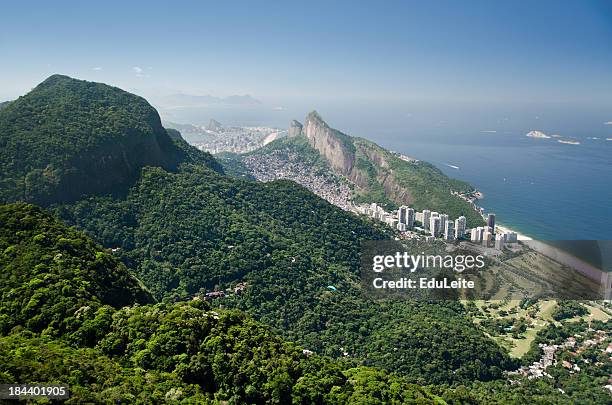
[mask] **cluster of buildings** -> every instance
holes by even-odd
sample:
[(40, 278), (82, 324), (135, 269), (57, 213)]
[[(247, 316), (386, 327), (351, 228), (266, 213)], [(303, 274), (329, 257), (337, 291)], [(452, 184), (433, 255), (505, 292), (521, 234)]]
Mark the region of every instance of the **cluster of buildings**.
[(215, 130), (208, 129), (205, 131), (208, 136), (208, 141), (194, 142), (195, 146), (204, 151), (214, 154), (225, 152), (242, 153), (250, 152), (259, 148), (278, 138), (286, 135), (286, 131), (273, 128), (263, 127), (229, 127)]
[[(586, 338), (581, 334), (575, 334), (569, 337), (562, 344), (548, 344), (540, 343), (539, 346), (542, 350), (542, 355), (540, 359), (527, 366), (523, 366), (515, 371), (507, 372), (511, 383), (517, 383), (511, 379), (513, 375), (520, 375), (532, 379), (545, 377), (552, 378), (552, 376), (546, 371), (548, 367), (559, 364), (573, 374), (581, 371), (578, 361), (586, 364), (592, 363), (588, 356), (585, 358), (580, 355), (591, 347), (595, 346), (608, 355), (612, 355), (612, 343), (608, 343), (607, 333), (603, 330), (594, 330), (589, 328), (587, 332), (592, 337)], [(556, 351), (567, 351), (570, 356), (565, 360), (556, 359)], [(604, 388), (612, 391), (611, 380)], [(595, 363), (595, 366), (601, 367), (605, 367), (605, 363)]]
[(496, 233), (495, 222), (495, 214), (489, 213), (486, 218), (487, 225), (482, 227), (472, 228), (470, 234), (470, 240), (474, 243), (481, 244), (486, 247), (494, 246), (497, 250), (503, 250), (505, 245), (518, 242), (518, 237), (516, 232), (500, 232)]
[(219, 298), (223, 298), (232, 294), (239, 294), (247, 288), (248, 284), (245, 282), (240, 282), (234, 286), (232, 290), (225, 291), (223, 290), (217, 290), (206, 292), (205, 289), (200, 289), (200, 294), (195, 296), (191, 299), (195, 300), (201, 300), (201, 296), (203, 295), (205, 300), (211, 300)]
[[(422, 230), (430, 234), (431, 237), (435, 238), (440, 237), (449, 241), (457, 239), (464, 239), (466, 232), (466, 218), (463, 216), (453, 220), (446, 214), (428, 210), (427, 209), (415, 214), (415, 221), (420, 223)], [(400, 211), (405, 208), (400, 206)]]
[(432, 240), (436, 238), (441, 238), (448, 240), (463, 239), (466, 234), (466, 219), (463, 215), (454, 220), (446, 214), (428, 210), (424, 210), (416, 213), (415, 209), (407, 206), (402, 206), (394, 213), (387, 212), (380, 206), (374, 203), (368, 206), (361, 206), (357, 207), (357, 211), (362, 214), (370, 216), (387, 224), (401, 232), (407, 232), (414, 231), (429, 234), (425, 240)]
[(214, 154), (225, 152), (242, 153), (246, 153), (255, 150), (280, 137), (286, 136), (287, 131), (281, 129), (266, 127), (225, 127), (216, 120), (211, 119), (208, 125), (204, 126), (166, 123), (167, 127), (176, 129), (180, 131), (183, 138), (201, 150)]
[(369, 205), (363, 205), (356, 207), (356, 211), (360, 213), (381, 221), (402, 232), (408, 232), (413, 231), (427, 234), (425, 241), (441, 238), (448, 241), (466, 239), (474, 243), (481, 244), (486, 247), (494, 247), (499, 250), (503, 250), (506, 243), (517, 243), (517, 234), (513, 232), (496, 232), (495, 223), (495, 214), (491, 213), (486, 216), (487, 225), (470, 229), (465, 228), (467, 224), (465, 216), (461, 216), (453, 220), (446, 214), (433, 211), (426, 209), (418, 213), (412, 207), (402, 206), (394, 213), (387, 212), (379, 205), (373, 203)]
[(350, 211), (352, 206), (351, 199), (352, 195), (352, 191), (348, 183), (340, 178), (324, 172), (315, 166), (304, 164), (300, 158), (296, 153), (285, 150), (282, 151), (276, 150), (270, 153), (262, 154), (254, 154), (243, 157), (242, 161), (248, 168), (251, 173), (258, 181), (267, 182), (282, 178), (291, 180), (305, 187), (322, 198), (344, 210)]

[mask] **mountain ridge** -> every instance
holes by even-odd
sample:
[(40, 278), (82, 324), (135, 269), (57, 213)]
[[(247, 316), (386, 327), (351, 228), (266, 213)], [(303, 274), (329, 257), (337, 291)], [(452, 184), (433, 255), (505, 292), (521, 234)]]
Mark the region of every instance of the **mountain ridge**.
[(387, 150), (373, 142), (361, 137), (352, 137), (328, 125), (316, 110), (307, 115), (303, 125), (297, 119), (290, 123), (288, 139), (275, 141), (258, 150), (251, 152), (246, 156), (263, 156), (280, 151), (290, 151), (292, 155), (304, 158), (304, 164), (309, 165), (313, 164), (300, 141), (301, 136), (305, 139), (310, 147), (321, 156), (332, 173), (348, 180), (355, 185), (353, 199), (355, 203), (377, 203), (394, 209), (402, 205), (409, 205), (419, 210), (428, 209), (435, 211), (448, 213), (452, 217), (466, 216), (469, 226), (480, 226), (483, 221), (475, 206), (453, 193), (468, 194), (474, 191), (474, 187), (465, 182), (450, 178), (437, 168), (429, 163), (413, 159), (409, 160), (398, 154)]

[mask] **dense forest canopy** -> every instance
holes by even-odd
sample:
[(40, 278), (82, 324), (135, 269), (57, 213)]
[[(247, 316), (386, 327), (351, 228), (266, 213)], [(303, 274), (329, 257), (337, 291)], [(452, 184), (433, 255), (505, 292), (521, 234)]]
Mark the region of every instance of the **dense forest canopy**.
[(48, 213), (32, 205), (20, 204), (0, 206), (0, 295), (2, 299), (0, 309), (0, 331), (7, 333), (17, 325), (25, 325), (31, 330), (55, 336), (71, 332), (79, 317), (107, 305), (117, 308), (136, 303), (149, 303), (153, 301), (152, 296), (121, 262), (108, 252), (102, 250), (81, 233), (66, 227)]
[[(192, 166), (172, 174), (161, 169), (146, 169), (138, 183), (124, 199), (94, 197), (57, 208), (56, 212), (109, 247), (120, 248), (119, 255), (159, 299), (181, 300), (218, 289), (226, 293), (216, 303), (246, 311), (259, 320), (274, 327), (287, 338), (319, 353), (340, 357), (346, 352), (363, 362), (410, 375), (415, 381), (444, 382), (499, 378), (502, 370), (513, 365), (504, 352), (473, 325), (459, 303), (376, 302), (363, 297), (360, 280), (360, 241), (389, 237), (383, 226), (367, 222), (326, 202), (295, 183), (283, 180), (264, 184), (224, 176), (205, 168)], [(247, 287), (237, 295), (232, 292), (237, 283), (246, 283)], [(457, 357), (451, 362), (444, 360), (450, 351)], [(394, 357), (386, 355), (388, 350), (398, 351)], [(327, 285), (334, 285), (338, 291), (330, 292)]]
[[(307, 352), (275, 335), (269, 328), (235, 311), (212, 309), (208, 303), (199, 299), (177, 303), (153, 304), (153, 299), (140, 283), (113, 257), (80, 232), (68, 227), (37, 207), (22, 203), (0, 206), (0, 290), (2, 297), (0, 308), (0, 383), (60, 381), (71, 386), (70, 404), (86, 401), (103, 402), (112, 400), (144, 403), (181, 400), (191, 403), (225, 400), (239, 403), (350, 403), (381, 400), (400, 402), (418, 399), (424, 403), (433, 403), (439, 400), (426, 389), (409, 383), (406, 379), (366, 367), (355, 367)], [(372, 390), (370, 376), (379, 384)]]
[(183, 148), (177, 147), (161, 124), (157, 111), (142, 98), (114, 87), (98, 83), (82, 81), (59, 75), (52, 75), (29, 93), (3, 106), (0, 111), (0, 201), (9, 202), (23, 200), (45, 205), (55, 202), (73, 200), (87, 194), (115, 192), (136, 180), (141, 168), (148, 165), (163, 167), (172, 171), (180, 163), (190, 160)]

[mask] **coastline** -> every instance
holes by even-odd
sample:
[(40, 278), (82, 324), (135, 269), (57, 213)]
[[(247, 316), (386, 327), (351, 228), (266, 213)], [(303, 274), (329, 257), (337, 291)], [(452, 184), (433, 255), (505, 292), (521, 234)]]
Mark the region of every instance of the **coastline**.
[[(499, 229), (500, 233), (512, 232), (517, 234), (517, 239), (524, 241), (533, 240), (533, 238), (510, 227), (501, 223), (497, 223), (495, 227), (495, 234)], [(469, 195), (476, 197), (474, 201), (470, 201), (473, 205), (475, 210), (481, 214), (482, 218), (486, 221), (487, 218), (485, 214), (484, 215), (485, 209), (476, 203), (476, 202), (485, 198), (484, 193), (479, 190), (475, 188)]]
[[(592, 280), (599, 283), (603, 286), (609, 285), (609, 274), (605, 271), (595, 266), (576, 256), (570, 252), (542, 241), (537, 240), (508, 226), (498, 223), (495, 227), (495, 233), (500, 233), (513, 232), (517, 234), (517, 239), (530, 248), (554, 261), (558, 263), (572, 268)], [(484, 212), (484, 208), (473, 202), (474, 208), (482, 213), (482, 217), (486, 220)], [(605, 299), (609, 299), (609, 291), (605, 290)], [(472, 194), (481, 194), (476, 188)]]
[(517, 239), (520, 240), (525, 241), (534, 240), (533, 238), (517, 231), (507, 226), (501, 225), (502, 224), (498, 224), (495, 226), (496, 230), (500, 230), (502, 233), (509, 232), (513, 232), (517, 234)]

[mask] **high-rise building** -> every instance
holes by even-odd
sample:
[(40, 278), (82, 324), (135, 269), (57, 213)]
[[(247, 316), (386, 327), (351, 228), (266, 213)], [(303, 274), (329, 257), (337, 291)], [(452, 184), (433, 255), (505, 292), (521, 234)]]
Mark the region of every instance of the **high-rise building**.
[(399, 222), (398, 221), (397, 228), (400, 232), (402, 232), (406, 231), (406, 224)]
[(482, 239), (482, 245), (488, 247), (489, 247), (494, 234), (491, 232), (489, 227), (488, 226), (484, 232)]
[(495, 248), (499, 250), (503, 250), (504, 246), (505, 239), (504, 235), (500, 234), (497, 234), (495, 238)]
[(430, 220), (429, 228), (431, 236), (438, 237), (440, 234), (441, 225), (440, 222), (440, 217), (436, 215), (436, 216), (431, 215)]
[(455, 221), (455, 235), (456, 239), (460, 239), (464, 237), (465, 236), (466, 224), (466, 217), (464, 216), (459, 216)]
[(440, 234), (443, 235), (445, 234), (446, 230), (446, 223), (448, 219), (448, 215), (446, 214), (439, 214), (440, 220)]
[(517, 233), (515, 232), (506, 232), (505, 234), (504, 232), (505, 242), (508, 243), (517, 243), (518, 238), (517, 237)]
[(423, 224), (423, 213), (421, 212), (417, 212), (415, 215), (415, 217), (416, 221), (422, 224)]
[(445, 240), (452, 240), (455, 238), (454, 223), (452, 220), (446, 220), (444, 235)]
[(406, 206), (401, 206), (398, 210), (398, 219), (400, 223), (407, 224), (407, 213), (408, 207)]
[(493, 213), (489, 213), (487, 217), (487, 226), (492, 229), (492, 233), (493, 232), (495, 231), (495, 214)]
[(471, 241), (474, 242), (478, 243), (482, 242), (485, 236), (485, 231), (486, 233), (485, 227), (476, 227), (478, 228), (473, 228), (471, 232)]
[(406, 224), (408, 228), (410, 228), (414, 227), (415, 217), (415, 210), (412, 208), (408, 208), (407, 211), (407, 220)]
[(475, 243), (477, 243), (480, 241), (479, 238), (479, 233), (478, 228), (472, 228), (471, 231), (470, 240)]
[(431, 211), (429, 210), (423, 210), (422, 213), (423, 217), (422, 221), (423, 227), (425, 230), (429, 230), (431, 214)]

